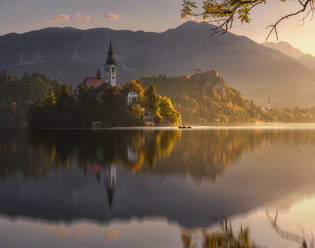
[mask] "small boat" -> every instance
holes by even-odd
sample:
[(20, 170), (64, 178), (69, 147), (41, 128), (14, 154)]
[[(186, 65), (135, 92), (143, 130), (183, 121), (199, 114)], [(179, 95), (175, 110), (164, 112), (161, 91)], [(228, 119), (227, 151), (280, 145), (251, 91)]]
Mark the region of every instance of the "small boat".
[(188, 129), (192, 127), (190, 126), (188, 126), (183, 124), (177, 127), (180, 129)]

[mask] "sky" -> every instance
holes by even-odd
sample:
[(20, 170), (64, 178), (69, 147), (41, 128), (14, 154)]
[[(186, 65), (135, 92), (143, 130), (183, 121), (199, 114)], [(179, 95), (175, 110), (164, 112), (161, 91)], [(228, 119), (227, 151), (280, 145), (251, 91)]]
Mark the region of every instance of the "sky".
[[(21, 33), (33, 30), (56, 26), (60, 27), (71, 26), (82, 29), (98, 27), (104, 27), (118, 30), (122, 29), (139, 30), (159, 32), (181, 25), (185, 20), (180, 19), (181, 0), (0, 0), (0, 36), (12, 32)], [(266, 27), (275, 21), (280, 17), (295, 10), (297, 4), (297, 0), (289, 0), (288, 3), (281, 3), (280, 0), (269, 0), (268, 4), (259, 7), (254, 10), (252, 14), (252, 23), (245, 25), (241, 25), (236, 23), (231, 31), (236, 34), (243, 35), (260, 43), (264, 41), (268, 33)], [(308, 19), (305, 24), (301, 26), (301, 16), (289, 20), (282, 24), (279, 28), (280, 35), (279, 40), (285, 41), (307, 53), (315, 55), (315, 21)], [(268, 41), (275, 41), (274, 36)]]

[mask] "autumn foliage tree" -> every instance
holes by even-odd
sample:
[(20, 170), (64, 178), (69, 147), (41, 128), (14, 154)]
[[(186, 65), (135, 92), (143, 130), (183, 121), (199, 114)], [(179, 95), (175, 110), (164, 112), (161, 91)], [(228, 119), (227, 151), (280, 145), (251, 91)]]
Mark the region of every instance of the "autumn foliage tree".
[[(248, 23), (251, 21), (250, 14), (254, 8), (260, 5), (266, 4), (274, 0), (202, 0), (182, 0), (182, 7), (181, 14), (182, 18), (191, 17), (200, 17), (202, 20), (215, 23), (219, 26), (214, 30), (214, 33), (224, 33), (231, 29), (235, 21), (239, 21), (242, 23)], [(276, 22), (268, 26), (269, 32), (266, 39), (268, 39), (272, 33), (275, 33), (278, 40), (278, 27), (280, 23), (289, 18), (294, 16), (301, 15), (303, 22), (309, 15), (313, 16), (315, 8), (314, 7), (315, 0), (296, 0), (297, 6), (295, 11), (289, 13), (284, 16), (280, 17)], [(289, 2), (286, 0), (276, 0), (284, 3)]]

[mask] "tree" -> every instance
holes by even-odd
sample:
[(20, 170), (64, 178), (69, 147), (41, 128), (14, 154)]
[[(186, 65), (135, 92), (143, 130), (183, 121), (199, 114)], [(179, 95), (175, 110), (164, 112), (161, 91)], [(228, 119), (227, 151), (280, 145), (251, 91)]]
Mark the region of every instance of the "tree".
[(180, 115), (175, 109), (169, 97), (162, 97), (160, 105), (160, 112), (163, 119), (164, 119), (172, 124), (180, 124), (181, 120)]
[(154, 113), (155, 115), (158, 111), (161, 100), (160, 94), (159, 96), (156, 91), (156, 86), (153, 84), (147, 88), (144, 93), (144, 100), (145, 108), (149, 111)]
[(25, 73), (21, 77), (14, 74), (7, 73), (6, 71), (0, 71), (0, 104), (1, 108), (0, 123), (1, 126), (9, 126), (24, 125), (25, 123), (30, 104), (34, 103), (38, 101), (44, 97), (47, 92), (51, 89), (55, 82), (43, 75), (38, 73), (29, 74)]
[(140, 99), (143, 98), (144, 95), (144, 91), (141, 85), (141, 81), (137, 81), (133, 80), (129, 82), (128, 82), (124, 85), (124, 89), (125, 88), (135, 91), (139, 94), (139, 97)]
[[(181, 14), (182, 18), (191, 17), (201, 17), (204, 21), (214, 22), (218, 24), (217, 28), (214, 31), (214, 33), (226, 33), (230, 29), (231, 29), (235, 20), (238, 20), (242, 23), (249, 23), (251, 20), (249, 16), (252, 10), (259, 5), (266, 4), (267, 0), (205, 0), (201, 3), (194, 0), (182, 0), (182, 7)], [(288, 14), (280, 18), (272, 25), (268, 26), (269, 30), (266, 40), (269, 38), (272, 33), (275, 33), (277, 40), (278, 38), (278, 27), (281, 22), (291, 17), (303, 14), (303, 21), (310, 15), (314, 16), (315, 10), (314, 6), (315, 0), (297, 0), (299, 6), (296, 11)], [(287, 2), (287, 0), (277, 0), (283, 2)], [(197, 9), (202, 9), (199, 13)], [(270, 0), (268, 2), (272, 2)]]
[(99, 69), (97, 71), (96, 77), (97, 79), (101, 79), (101, 73)]
[(130, 114), (131, 112), (131, 116), (137, 120), (140, 120), (138, 121), (142, 120), (142, 118), (144, 114), (144, 110), (141, 106), (140, 104), (133, 104), (131, 107)]

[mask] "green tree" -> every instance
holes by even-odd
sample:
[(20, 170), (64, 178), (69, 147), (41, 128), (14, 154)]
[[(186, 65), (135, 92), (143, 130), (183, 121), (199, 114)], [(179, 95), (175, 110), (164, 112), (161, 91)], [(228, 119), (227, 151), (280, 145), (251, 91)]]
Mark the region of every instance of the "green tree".
[[(24, 125), (26, 121), (26, 117), (29, 110), (29, 106), (42, 98), (53, 86), (56, 82), (39, 73), (28, 74), (24, 73), (21, 77), (14, 74), (7, 73), (6, 71), (0, 71), (0, 103), (1, 107), (0, 126), (11, 126)], [(14, 103), (14, 108), (12, 104), (12, 103)]]

